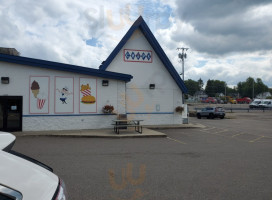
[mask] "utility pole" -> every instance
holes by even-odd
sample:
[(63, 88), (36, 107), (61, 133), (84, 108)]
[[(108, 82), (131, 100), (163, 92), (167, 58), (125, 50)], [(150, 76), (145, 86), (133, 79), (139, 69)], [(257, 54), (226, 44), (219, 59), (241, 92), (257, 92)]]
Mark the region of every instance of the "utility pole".
[(253, 81), (253, 88), (252, 101), (254, 98), (254, 78)]
[[(177, 48), (178, 52), (180, 50), (182, 50), (182, 53), (179, 53), (178, 56), (182, 61), (182, 74), (179, 75), (182, 75), (182, 79), (184, 82), (184, 61), (187, 57), (187, 54), (185, 52), (190, 48), (186, 48), (182, 47), (183, 48)], [(185, 102), (185, 97), (183, 93), (182, 94), (183, 97), (182, 100), (183, 105)]]
[(226, 87), (227, 85), (225, 81), (225, 83), (225, 103), (226, 101)]
[(186, 51), (190, 48), (186, 48), (182, 47), (183, 48), (177, 48), (178, 52), (180, 50), (182, 50), (182, 53), (179, 53), (178, 56), (182, 61), (182, 73), (179, 75), (182, 75), (183, 82), (184, 80), (184, 61), (187, 57)]

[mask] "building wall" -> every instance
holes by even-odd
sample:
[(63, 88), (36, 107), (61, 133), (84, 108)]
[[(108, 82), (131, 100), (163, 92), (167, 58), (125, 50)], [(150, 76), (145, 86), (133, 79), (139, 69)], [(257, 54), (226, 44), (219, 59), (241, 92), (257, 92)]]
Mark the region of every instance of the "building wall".
[[(109, 86), (102, 86), (102, 82), (105, 78), (94, 77), (81, 74), (72, 73), (35, 67), (20, 65), (10, 63), (0, 62), (0, 66), (1, 76), (10, 77), (10, 83), (6, 85), (0, 83), (0, 95), (19, 96), (23, 96), (23, 131), (36, 130), (61, 130), (84, 129), (88, 129), (107, 128), (111, 127), (111, 120), (116, 119), (116, 115), (107, 115), (102, 112), (102, 108), (107, 104), (113, 105), (115, 109), (114, 113), (125, 113), (125, 82), (111, 79), (105, 79), (109, 81)], [(73, 108), (72, 112), (66, 113), (56, 113), (56, 103), (60, 100), (54, 95), (60, 95), (55, 89), (55, 81), (56, 77), (69, 77), (73, 78)], [(39, 114), (32, 113), (30, 106), (33, 106), (32, 102), (34, 93), (30, 90), (32, 79), (34, 77), (48, 77), (49, 83), (49, 94), (44, 106), (43, 109), (47, 106), (46, 102), (49, 102), (48, 112)], [(84, 80), (85, 77), (92, 80), (96, 80), (96, 109), (93, 105), (93, 109), (91, 112), (85, 113), (85, 107), (89, 105), (82, 106), (80, 98), (80, 80)], [(95, 92), (95, 88), (91, 88), (91, 92)]]
[[(175, 81), (167, 70), (154, 50), (146, 39), (142, 32), (138, 28), (134, 33), (122, 49), (113, 60), (106, 70), (111, 71), (130, 74), (134, 77), (130, 82), (126, 84), (126, 92), (127, 112), (130, 118), (136, 118), (145, 119), (144, 124), (178, 124), (182, 123), (182, 116), (187, 116), (186, 112), (182, 115), (174, 113), (174, 109), (178, 106), (184, 106), (182, 103), (182, 93)], [(124, 56), (124, 49), (137, 50), (144, 50), (152, 52), (152, 62), (126, 62)], [(155, 84), (155, 90), (149, 89), (149, 84)]]

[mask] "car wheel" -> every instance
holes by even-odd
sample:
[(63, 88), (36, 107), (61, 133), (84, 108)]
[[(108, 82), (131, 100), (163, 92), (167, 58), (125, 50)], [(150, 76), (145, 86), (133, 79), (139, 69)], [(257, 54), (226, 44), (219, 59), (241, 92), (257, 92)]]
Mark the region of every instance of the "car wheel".
[(209, 116), (210, 119), (214, 119), (214, 114), (212, 113), (210, 113)]
[(199, 114), (197, 114), (197, 118), (200, 119), (201, 119), (201, 115)]
[(224, 119), (224, 116), (221, 116), (220, 119)]

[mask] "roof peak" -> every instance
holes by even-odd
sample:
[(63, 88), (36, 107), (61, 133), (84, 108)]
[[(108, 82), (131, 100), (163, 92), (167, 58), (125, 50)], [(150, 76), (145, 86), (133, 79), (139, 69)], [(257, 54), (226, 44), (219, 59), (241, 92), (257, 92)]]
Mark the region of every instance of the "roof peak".
[(142, 16), (139, 16), (138, 18), (133, 24), (124, 36), (119, 43), (111, 53), (102, 65), (100, 65), (99, 69), (105, 71), (110, 64), (124, 46), (126, 43), (131, 37), (135, 30), (139, 28), (143, 33), (145, 37), (152, 47), (172, 77), (176, 82), (180, 89), (185, 93), (189, 92), (188, 91), (183, 81), (180, 77), (179, 75), (170, 61), (158, 42), (153, 34), (144, 20)]

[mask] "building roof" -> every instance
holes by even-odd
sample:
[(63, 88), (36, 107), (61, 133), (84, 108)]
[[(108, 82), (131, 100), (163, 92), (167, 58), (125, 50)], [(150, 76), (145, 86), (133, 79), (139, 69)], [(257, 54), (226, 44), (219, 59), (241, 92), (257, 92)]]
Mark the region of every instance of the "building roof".
[(73, 65), (60, 63), (49, 61), (43, 60), (24, 57), (18, 56), (8, 55), (4, 54), (0, 54), (0, 61), (30, 66), (56, 70), (82, 74), (87, 75), (105, 78), (120, 80), (127, 82), (129, 82), (133, 77), (133, 76), (126, 74), (118, 73), (114, 72), (104, 71), (96, 69), (84, 67)]
[(134, 23), (122, 39), (109, 56), (103, 63), (99, 68), (102, 71), (106, 70), (115, 57), (123, 47), (130, 38), (135, 30), (139, 28), (143, 33), (150, 44), (164, 65), (175, 81), (181, 90), (182, 92), (187, 93), (188, 91), (183, 81), (168, 58), (158, 42), (149, 28), (142, 17), (141, 15)]

